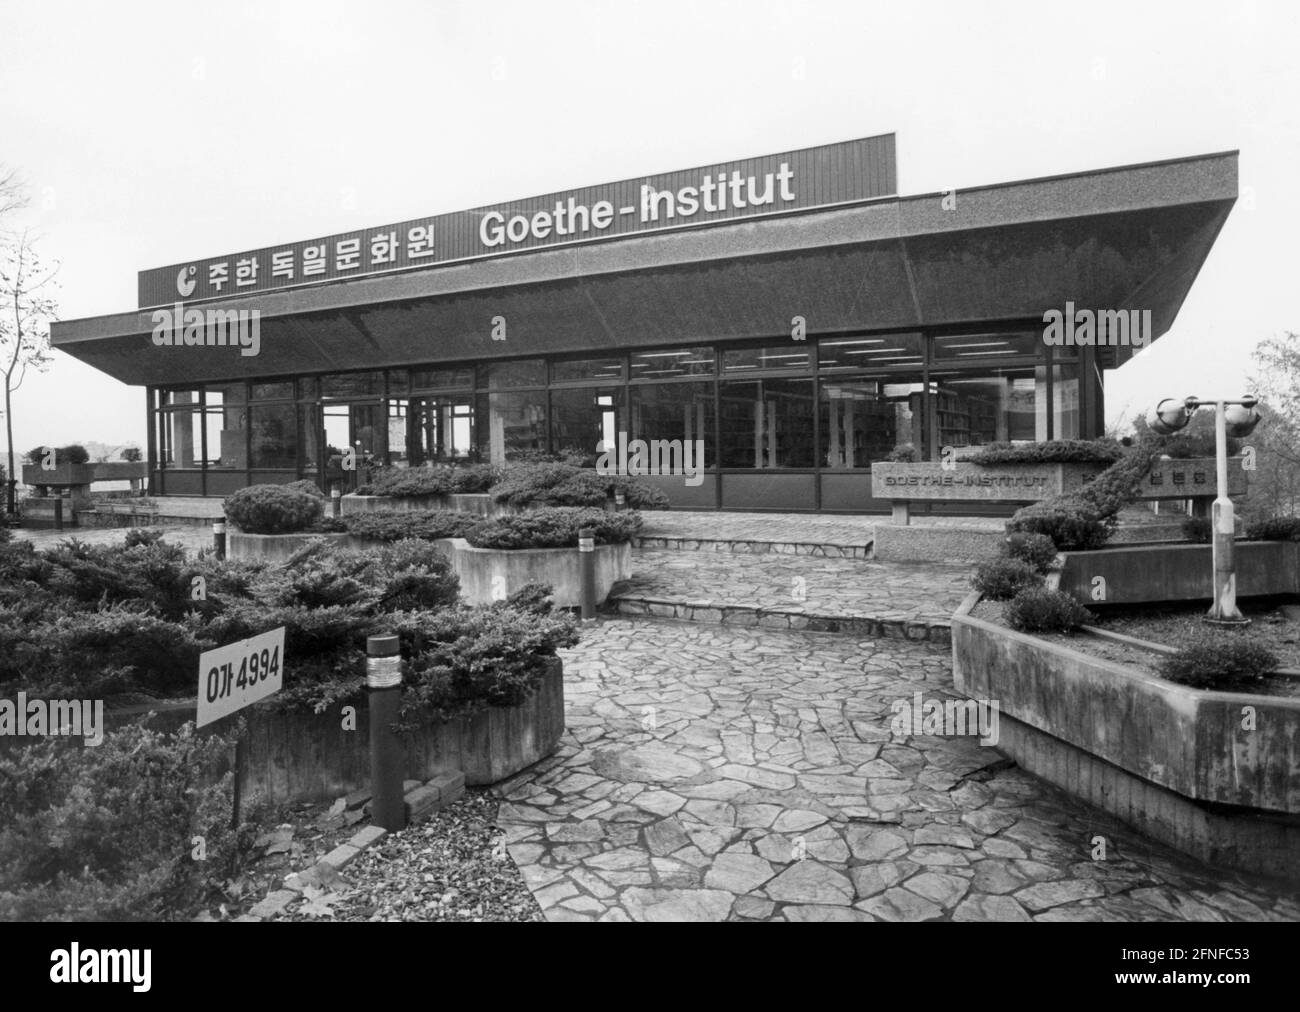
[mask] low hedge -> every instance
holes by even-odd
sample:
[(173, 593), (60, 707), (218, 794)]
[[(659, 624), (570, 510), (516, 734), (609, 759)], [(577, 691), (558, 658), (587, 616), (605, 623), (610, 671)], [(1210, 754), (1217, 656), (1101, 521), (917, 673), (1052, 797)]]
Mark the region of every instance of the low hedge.
[(1245, 637), (1229, 632), (1207, 630), (1196, 634), (1176, 653), (1162, 658), (1157, 668), (1161, 675), (1170, 681), (1200, 689), (1251, 691), (1279, 666), (1277, 657), (1265, 647)]
[(1004, 617), (1010, 628), (1024, 632), (1067, 632), (1090, 621), (1092, 613), (1068, 593), (1043, 587), (1027, 587), (1016, 593), (1004, 608)]
[(599, 507), (605, 505), (617, 490), (623, 492), (629, 509), (667, 509), (669, 502), (668, 497), (658, 489), (625, 475), (601, 475), (595, 471), (561, 463), (509, 465), (500, 481), (491, 490), (494, 501), (518, 508), (534, 506), (582, 506)]
[(81, 748), (70, 738), (48, 737), (0, 755), (0, 921), (103, 921), (188, 919), (207, 905), (206, 901), (251, 860), (254, 830), (246, 824), (231, 830), (232, 776), (219, 776), (235, 737), (197, 736), (192, 723), (173, 734), (156, 733), (136, 724), (107, 734), (99, 747)]
[(373, 512), (345, 515), (342, 519), (344, 529), (353, 536), (387, 542), (410, 538), (424, 540), (460, 537), (484, 519), (481, 515), (461, 511), (443, 510), (417, 511), (381, 510)]
[(641, 528), (642, 520), (637, 512), (617, 513), (595, 508), (565, 507), (550, 507), (531, 510), (525, 513), (500, 516), (480, 522), (463, 536), (474, 547), (493, 549), (577, 548), (579, 541), (579, 531), (585, 528), (592, 529), (596, 544), (611, 544), (629, 542)]
[(1118, 441), (1111, 439), (1092, 440), (1054, 440), (1023, 444), (1005, 442), (989, 444), (978, 452), (965, 458), (966, 462), (986, 466), (1016, 464), (1073, 463), (1113, 463), (1124, 457), (1125, 449)]
[(1274, 517), (1258, 520), (1246, 526), (1245, 537), (1250, 540), (1287, 541), (1300, 541), (1300, 517)]
[(1041, 586), (1044, 580), (1033, 567), (1019, 559), (1000, 557), (985, 561), (979, 565), (972, 579), (973, 586), (985, 596), (993, 600), (1005, 600), (1011, 598), (1023, 589)]
[(487, 492), (500, 476), (500, 470), (487, 464), (453, 465), (441, 465), (406, 468), (388, 468), (375, 472), (367, 483), (358, 487), (357, 494), (366, 495), (400, 497), (427, 497), (482, 493)]

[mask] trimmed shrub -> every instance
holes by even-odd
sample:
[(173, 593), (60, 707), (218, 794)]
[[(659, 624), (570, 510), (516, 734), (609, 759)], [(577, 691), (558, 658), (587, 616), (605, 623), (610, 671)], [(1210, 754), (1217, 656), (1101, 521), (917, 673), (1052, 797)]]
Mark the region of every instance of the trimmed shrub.
[(500, 549), (559, 548), (578, 547), (579, 531), (584, 528), (592, 528), (596, 544), (624, 543), (632, 539), (640, 528), (642, 520), (637, 512), (617, 513), (593, 508), (553, 507), (533, 510), (525, 513), (494, 517), (479, 523), (464, 535), (469, 544), (479, 548)]
[(60, 465), (66, 463), (76, 465), (87, 464), (90, 459), (88, 451), (81, 444), (70, 444), (70, 445), (58, 448), (56, 452), (56, 464)]
[[(223, 881), (235, 877), (251, 855), (253, 830), (246, 825), (231, 831), (232, 777), (220, 774), (234, 738), (195, 735), (192, 723), (173, 734), (161, 734), (136, 725), (106, 735), (99, 747), (80, 748), (68, 738), (51, 737), (0, 755), (0, 920), (108, 921), (191, 918)], [(204, 839), (205, 861), (191, 859), (194, 836)]]
[(1300, 517), (1273, 517), (1259, 520), (1247, 526), (1245, 533), (1246, 538), (1250, 540), (1273, 541), (1300, 541)]
[(306, 530), (322, 518), (324, 497), (308, 494), (284, 485), (254, 485), (240, 490), (224, 500), (224, 513), (242, 532), (258, 534), (294, 533)]
[(592, 470), (561, 463), (513, 464), (506, 469), (502, 478), (491, 490), (494, 501), (520, 508), (532, 506), (577, 506), (604, 507), (616, 489), (623, 491), (628, 506), (633, 509), (667, 509), (669, 499), (662, 491), (625, 475), (604, 475)]
[(1077, 510), (1028, 507), (1016, 513), (1008, 527), (1013, 533), (1036, 534), (1049, 538), (1059, 551), (1071, 551), (1092, 550), (1102, 547), (1109, 538), (1112, 528), (1104, 521), (1092, 518)]
[(126, 447), (120, 453), (120, 458), (125, 461), (130, 462), (138, 462), (142, 460), (142, 450), (138, 447)]
[(24, 457), (27, 463), (33, 465), (39, 465), (43, 460), (48, 448), (43, 445), (39, 445), (27, 451)]
[(323, 499), (327, 498), (315, 481), (307, 479), (304, 479), (283, 485), (284, 488), (302, 492), (310, 496), (317, 497)]
[(461, 537), (471, 528), (483, 520), (481, 515), (460, 511), (442, 510), (420, 511), (382, 510), (372, 512), (346, 515), (342, 518), (347, 532), (357, 537), (380, 541), (395, 541), (407, 539), (431, 540)]
[(1005, 544), (1005, 553), (1007, 557), (1021, 561), (1032, 567), (1037, 572), (1046, 573), (1053, 567), (1057, 554), (1057, 549), (1053, 540), (1045, 534), (1031, 533), (1013, 533), (1007, 537)]
[(1194, 543), (1211, 543), (1213, 539), (1213, 528), (1211, 518), (1190, 516), (1182, 521), (1181, 527), (1183, 536), (1186, 541)]
[(993, 600), (1006, 600), (1024, 589), (1041, 586), (1042, 579), (1032, 566), (1018, 559), (1000, 557), (980, 563), (972, 580), (972, 585), (985, 596)]
[(896, 447), (888, 453), (885, 459), (890, 462), (912, 463), (917, 462), (919, 458), (919, 454), (916, 448), (913, 444), (904, 444)]
[(1008, 625), (1013, 629), (1025, 632), (1067, 632), (1076, 627), (1087, 623), (1091, 618), (1090, 611), (1067, 593), (1042, 587), (1032, 587), (1020, 590), (1006, 605), (1003, 614)]
[(1245, 637), (1233, 633), (1207, 630), (1193, 635), (1192, 640), (1176, 653), (1162, 658), (1158, 666), (1159, 673), (1166, 679), (1195, 688), (1251, 690), (1278, 668), (1278, 658), (1265, 647)]
[(630, 510), (665, 510), (669, 508), (670, 502), (669, 497), (660, 489), (627, 476), (616, 476), (611, 479), (613, 490), (623, 492), (625, 499), (625, 506)]
[[(1216, 433), (1211, 429), (1207, 431), (1181, 431), (1167, 438), (1161, 452), (1172, 459), (1213, 458), (1217, 457)], [(1229, 437), (1227, 441), (1227, 450), (1230, 457), (1239, 453), (1242, 443), (1240, 439)]]
[(577, 619), (566, 613), (541, 613), (494, 606), (469, 609), (413, 612), (394, 616), (387, 630), (400, 635), (404, 660), (404, 720), (414, 722), (427, 712), (444, 719), (469, 715), (491, 706), (507, 706), (519, 703), (535, 689), (546, 664), (544, 659), (577, 642)]
[(966, 458), (967, 462), (988, 466), (1014, 464), (1067, 463), (1114, 463), (1124, 456), (1125, 450), (1117, 441), (1110, 439), (1092, 440), (1054, 440), (1024, 444), (1006, 442), (989, 444), (978, 452)]
[(162, 541), (164, 534), (161, 530), (153, 530), (142, 528), (136, 528), (127, 531), (124, 538), (124, 547), (129, 549), (134, 547), (155, 545)]
[(358, 494), (366, 495), (416, 497), (436, 497), (454, 494), (477, 494), (487, 492), (500, 476), (500, 470), (488, 464), (457, 465), (437, 465), (408, 468), (388, 468), (375, 471), (369, 482), (357, 489)]
[(1052, 497), (1018, 510), (1006, 526), (1009, 532), (1040, 533), (1052, 538), (1058, 549), (1064, 551), (1097, 549), (1106, 543), (1116, 524), (1115, 515), (1125, 506), (1137, 500), (1142, 479), (1149, 473), (1154, 462), (1161, 452), (1159, 438), (1147, 437), (1094, 479), (1080, 489)]

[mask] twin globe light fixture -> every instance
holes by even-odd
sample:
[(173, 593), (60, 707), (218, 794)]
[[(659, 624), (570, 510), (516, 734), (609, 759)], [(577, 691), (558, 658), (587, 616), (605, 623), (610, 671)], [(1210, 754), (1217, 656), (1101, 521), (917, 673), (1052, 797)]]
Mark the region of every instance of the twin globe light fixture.
[(1212, 545), (1214, 602), (1205, 618), (1208, 623), (1241, 627), (1249, 622), (1238, 609), (1236, 603), (1235, 569), (1233, 557), (1235, 525), (1234, 506), (1228, 495), (1228, 472), (1227, 437), (1242, 438), (1250, 435), (1260, 420), (1257, 397), (1251, 393), (1239, 399), (1202, 400), (1192, 396), (1180, 401), (1173, 399), (1161, 400), (1149, 413), (1147, 419), (1150, 429), (1160, 435), (1170, 435), (1185, 427), (1200, 407), (1215, 408), (1217, 495), (1212, 508)]

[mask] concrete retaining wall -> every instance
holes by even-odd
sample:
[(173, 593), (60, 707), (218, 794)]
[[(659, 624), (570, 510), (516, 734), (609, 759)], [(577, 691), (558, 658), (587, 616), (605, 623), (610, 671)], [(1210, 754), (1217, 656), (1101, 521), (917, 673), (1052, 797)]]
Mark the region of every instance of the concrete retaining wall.
[[(1090, 604), (1094, 580), (1098, 576), (1105, 578), (1106, 604), (1209, 600), (1213, 598), (1212, 548), (1208, 545), (1170, 545), (1107, 549), (1063, 553), (1064, 564), (1060, 573), (1059, 588)], [(1243, 597), (1300, 593), (1300, 542), (1240, 542), (1234, 543), (1237, 595)]]
[(341, 498), (341, 510), (342, 514), (396, 510), (400, 511), (453, 510), (475, 513), (486, 517), (514, 511), (510, 506), (493, 502), (490, 493), (476, 494), (459, 494), (443, 496), (423, 496), (403, 497), (346, 495)]
[(954, 683), (967, 697), (997, 701), (1005, 729), (997, 748), (1033, 771), (1162, 840), (1209, 860), (1237, 868), (1300, 878), (1300, 765), (1300, 699), (1196, 690), (969, 616), (977, 596), (971, 595), (952, 619)]
[[(260, 792), (274, 803), (327, 801), (371, 785), (368, 712), (364, 701), (356, 705), (355, 730), (346, 729), (339, 705), (320, 714), (255, 705), (242, 711), (249, 719), (248, 746), (242, 783), (246, 792)], [(507, 778), (554, 753), (565, 727), (562, 662), (557, 658), (546, 658), (547, 669), (535, 694), (517, 706), (489, 708), (469, 718), (446, 722), (430, 721), (415, 732), (403, 735), (407, 761), (405, 778), (426, 781), (438, 775), (463, 770), (467, 784), (491, 784)], [(152, 708), (159, 715), (149, 723), (152, 728), (172, 729), (195, 717), (195, 701), (109, 711), (106, 715), (109, 728), (137, 719)], [(224, 732), (229, 721), (223, 720), (211, 726)]]

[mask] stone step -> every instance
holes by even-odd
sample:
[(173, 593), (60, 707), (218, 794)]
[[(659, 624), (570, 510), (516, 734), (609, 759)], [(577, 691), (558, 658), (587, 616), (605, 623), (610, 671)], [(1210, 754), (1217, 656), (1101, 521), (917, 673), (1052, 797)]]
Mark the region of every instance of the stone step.
[(820, 542), (806, 542), (652, 536), (644, 536), (634, 540), (634, 547), (639, 548), (688, 551), (707, 551), (752, 554), (768, 554), (803, 555), (830, 558), (851, 558), (864, 559), (870, 556), (873, 539), (869, 537), (861, 544), (847, 544)]
[(951, 644), (951, 625), (947, 619), (906, 619), (885, 615), (843, 615), (810, 612), (793, 608), (766, 607), (741, 605), (722, 605), (712, 602), (652, 597), (633, 594), (614, 594), (603, 607), (606, 612), (630, 617), (674, 619), (691, 622), (714, 624), (736, 628), (758, 628), (788, 631), (826, 632), (862, 637), (903, 640), (946, 645)]

